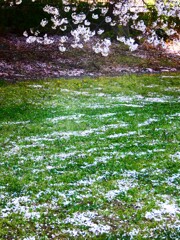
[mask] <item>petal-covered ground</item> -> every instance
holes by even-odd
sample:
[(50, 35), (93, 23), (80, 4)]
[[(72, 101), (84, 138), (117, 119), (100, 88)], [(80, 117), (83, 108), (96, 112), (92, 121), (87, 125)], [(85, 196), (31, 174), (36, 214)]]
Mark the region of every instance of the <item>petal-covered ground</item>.
[[(27, 44), (25, 38), (13, 35), (3, 36), (5, 37), (0, 36), (0, 78), (13, 82), (20, 81), (18, 80), (57, 78), (64, 77), (69, 78), (74, 77), (95, 76), (93, 77), (106, 76), (118, 76), (127, 73), (143, 73), (172, 72), (176, 72), (180, 71), (180, 46), (174, 42), (174, 44), (168, 43), (166, 49), (153, 48), (146, 44), (142, 46), (134, 52), (130, 52), (123, 44), (113, 42), (110, 53), (108, 57), (104, 57), (99, 54), (95, 54), (91, 49), (89, 45), (85, 46), (83, 49), (72, 49), (64, 53), (63, 53), (58, 50), (59, 46), (60, 37), (56, 36), (53, 37), (54, 41), (54, 45)], [(93, 46), (93, 41), (89, 44)]]
[(69, 80), (28, 81), (15, 84), (8, 84), (0, 80), (0, 215), (0, 239), (128, 239), (178, 239), (180, 223), (179, 192), (179, 161), (180, 157), (179, 140), (179, 115), (180, 77), (176, 74), (169, 75), (157, 75), (127, 76), (116, 78), (108, 78)]

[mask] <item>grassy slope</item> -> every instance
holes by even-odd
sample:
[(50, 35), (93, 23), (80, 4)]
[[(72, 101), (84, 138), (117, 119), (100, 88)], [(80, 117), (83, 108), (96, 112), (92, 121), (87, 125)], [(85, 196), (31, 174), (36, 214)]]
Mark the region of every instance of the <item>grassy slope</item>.
[(1, 82), (0, 89), (0, 180), (1, 202), (0, 239), (22, 239), (29, 237), (29, 239), (68, 239), (69, 235), (73, 239), (89, 238), (94, 239), (142, 239), (175, 239), (179, 236), (177, 228), (179, 224), (178, 216), (180, 212), (178, 205), (179, 154), (178, 150), (179, 138), (178, 120), (179, 114), (179, 89), (180, 83), (178, 75), (167, 76), (153, 75), (132, 76), (110, 78), (67, 80), (55, 80), (32, 82), (20, 82), (14, 85)]

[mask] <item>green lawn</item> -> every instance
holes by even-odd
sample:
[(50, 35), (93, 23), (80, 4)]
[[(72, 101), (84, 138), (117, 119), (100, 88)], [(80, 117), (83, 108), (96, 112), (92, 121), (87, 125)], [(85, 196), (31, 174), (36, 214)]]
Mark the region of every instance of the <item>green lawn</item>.
[(179, 129), (180, 105), (180, 78), (177, 74), (163, 75), (133, 75), (114, 78), (54, 80), (20, 82), (13, 85), (0, 80), (0, 217), (0, 239), (22, 239), (26, 240), (41, 239), (115, 239), (178, 239), (180, 222), (179, 218), (180, 212), (178, 195), (180, 174), (179, 169), (180, 151), (179, 147), (180, 133)]

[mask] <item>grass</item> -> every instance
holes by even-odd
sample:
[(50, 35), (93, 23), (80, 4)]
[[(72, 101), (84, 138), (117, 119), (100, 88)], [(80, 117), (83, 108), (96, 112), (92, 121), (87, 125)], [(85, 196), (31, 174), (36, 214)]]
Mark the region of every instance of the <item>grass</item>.
[(0, 188), (1, 195), (0, 210), (0, 239), (117, 239), (178, 239), (179, 235), (179, 156), (179, 93), (180, 79), (178, 74), (162, 75), (135, 75), (113, 78), (29, 81), (12, 84), (0, 81)]

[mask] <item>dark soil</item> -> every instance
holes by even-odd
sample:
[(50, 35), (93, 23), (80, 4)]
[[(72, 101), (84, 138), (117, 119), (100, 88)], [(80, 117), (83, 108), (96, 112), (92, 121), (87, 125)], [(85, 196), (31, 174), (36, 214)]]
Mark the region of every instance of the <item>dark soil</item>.
[(110, 76), (119, 75), (127, 73), (147, 73), (171, 71), (180, 71), (180, 57), (178, 54), (168, 53), (164, 50), (150, 48), (150, 46), (145, 45), (140, 47), (137, 51), (131, 52), (124, 46), (113, 42), (111, 53), (108, 57), (103, 57), (100, 55), (93, 53), (87, 45), (84, 49), (72, 49), (64, 53), (59, 52), (58, 47), (58, 39), (56, 36), (56, 43), (52, 45), (26, 44), (25, 38), (12, 35), (10, 36), (0, 37), (0, 79), (11, 81), (52, 78), (67, 77), (96, 76)]

